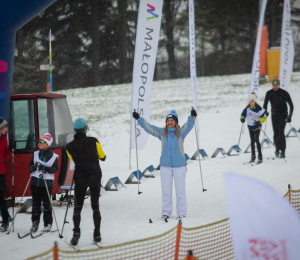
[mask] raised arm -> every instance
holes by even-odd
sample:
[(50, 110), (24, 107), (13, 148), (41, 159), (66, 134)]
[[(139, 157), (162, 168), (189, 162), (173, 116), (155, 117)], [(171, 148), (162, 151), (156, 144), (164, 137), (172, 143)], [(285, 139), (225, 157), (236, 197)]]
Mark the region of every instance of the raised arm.
[(162, 140), (163, 136), (163, 133), (164, 129), (162, 128), (157, 127), (148, 123), (143, 117), (139, 117), (139, 119), (137, 121), (140, 126), (148, 133), (153, 136), (156, 137), (160, 140)]
[(179, 133), (182, 137), (184, 140), (187, 135), (192, 129), (194, 125), (194, 118), (193, 116), (189, 116), (187, 122), (180, 128), (180, 132)]

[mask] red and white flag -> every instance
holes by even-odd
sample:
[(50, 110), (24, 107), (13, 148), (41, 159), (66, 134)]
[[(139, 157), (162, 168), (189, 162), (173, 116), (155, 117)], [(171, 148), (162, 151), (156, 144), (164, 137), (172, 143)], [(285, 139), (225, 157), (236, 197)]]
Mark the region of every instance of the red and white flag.
[(250, 178), (234, 174), (224, 173), (223, 176), (224, 183), (233, 242), (235, 259), (250, 260), (287, 260), (300, 259), (300, 219), (298, 214), (280, 194), (268, 186)]

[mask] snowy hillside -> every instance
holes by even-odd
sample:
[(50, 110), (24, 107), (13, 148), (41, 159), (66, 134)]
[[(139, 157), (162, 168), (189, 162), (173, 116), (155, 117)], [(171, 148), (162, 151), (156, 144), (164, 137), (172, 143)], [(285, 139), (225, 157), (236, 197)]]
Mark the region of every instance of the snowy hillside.
[[(203, 194), (198, 161), (189, 161), (186, 183), (188, 208), (188, 216), (183, 222), (184, 227), (194, 227), (218, 221), (227, 217), (227, 212), (222, 180), (222, 172), (227, 171), (249, 176), (270, 185), (282, 195), (286, 193), (288, 184), (292, 185), (293, 189), (300, 189), (300, 162), (299, 158), (300, 142), (299, 138), (287, 138), (286, 162), (282, 160), (270, 160), (266, 158), (274, 155), (274, 148), (263, 149), (264, 163), (257, 166), (244, 165), (250, 158), (250, 154), (243, 153), (239, 156), (224, 158), (208, 159), (201, 162), (203, 174), (204, 186), (208, 191)], [(103, 174), (103, 187), (110, 178), (117, 176), (124, 183), (132, 171), (136, 171), (135, 150), (132, 150), (132, 169), (129, 171), (129, 130), (131, 99), (131, 84), (125, 84), (61, 91), (57, 93), (66, 94), (73, 120), (79, 117), (86, 119), (90, 129), (88, 135), (98, 138), (108, 159), (101, 163)], [(231, 146), (238, 143), (241, 126), (239, 119), (242, 111), (246, 105), (250, 79), (250, 74), (221, 76), (197, 78), (199, 123), (201, 130), (199, 138), (201, 148), (205, 150), (210, 158), (216, 148), (222, 148), (227, 152)], [(148, 179), (140, 185), (141, 195), (137, 195), (137, 185), (129, 185), (117, 192), (108, 192), (100, 198), (100, 209), (102, 216), (101, 232), (104, 246), (149, 237), (165, 232), (178, 224), (175, 220), (168, 223), (160, 222), (149, 225), (149, 219), (158, 220), (160, 216), (161, 206), (161, 194), (160, 179), (159, 175), (154, 179)], [(179, 116), (179, 125), (184, 124), (190, 112), (192, 104), (192, 93), (189, 79), (157, 81), (153, 83), (151, 98), (151, 124), (163, 127), (167, 115), (171, 109), (176, 109)], [(60, 249), (69, 250), (68, 246), (58, 238), (57, 233), (47, 234), (34, 240), (29, 237), (20, 240), (16, 237), (18, 232), (26, 233), (31, 225), (31, 216), (27, 214), (21, 214), (17, 217), (15, 232), (9, 235), (0, 234), (0, 243), (1, 253), (11, 260), (16, 259), (24, 259), (50, 249), (53, 245), (54, 241), (58, 241)], [(148, 166), (152, 164), (156, 167), (159, 163), (160, 152), (161, 148), (158, 140), (149, 135), (146, 147), (139, 154), (139, 166), (142, 171)], [(80, 248), (91, 248), (90, 238), (93, 230), (92, 212), (89, 200), (86, 199), (82, 214)], [(290, 87), (290, 92), (295, 108), (291, 123), (296, 129), (300, 129), (300, 72), (293, 75), (294, 81)], [(191, 157), (197, 149), (195, 133), (193, 129), (185, 140), (185, 152)], [(260, 85), (258, 103), (262, 106), (266, 91), (271, 89), (271, 84)], [(248, 130), (245, 128), (241, 138), (240, 146), (244, 152), (250, 141)], [(70, 224), (66, 224), (64, 234), (69, 240), (72, 235), (72, 208), (69, 212), (68, 217)], [(66, 208), (54, 208), (61, 229)], [(273, 140), (272, 121), (268, 117), (266, 134)], [(173, 217), (176, 217), (175, 194), (173, 196)], [(291, 128), (287, 125), (286, 132)]]

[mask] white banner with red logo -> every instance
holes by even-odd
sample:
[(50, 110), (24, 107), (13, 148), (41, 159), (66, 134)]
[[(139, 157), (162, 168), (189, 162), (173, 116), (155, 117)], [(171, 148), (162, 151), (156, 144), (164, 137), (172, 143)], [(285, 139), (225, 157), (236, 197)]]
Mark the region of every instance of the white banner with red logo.
[(291, 18), (291, 11), (290, 0), (284, 0), (283, 17), (282, 22), (281, 37), (281, 41), (280, 64), (280, 88), (284, 89), (284, 90), (288, 91), (291, 80), (293, 70), (294, 58), (294, 46), (291, 27), (290, 28)]
[(251, 74), (251, 82), (250, 84), (248, 96), (251, 96), (249, 95), (253, 92), (257, 93), (256, 94), (257, 97), (258, 95), (259, 80), (260, 74), (259, 76), (260, 64), (260, 54), (259, 56), (260, 51), (260, 47), (262, 30), (267, 2), (267, 0), (263, 0), (261, 7), (260, 19), (259, 20), (259, 26), (256, 41), (255, 49), (254, 54), (252, 67)]
[[(130, 131), (130, 149), (136, 149), (135, 138), (135, 128), (136, 120), (132, 118), (132, 112), (135, 110), (150, 123), (150, 106), (151, 90), (155, 67), (158, 45), (161, 23), (163, 0), (140, 0), (139, 6), (135, 50), (132, 85), (132, 90), (131, 111), (130, 116), (131, 120)], [(140, 151), (145, 145), (149, 135), (137, 124), (137, 147)]]
[(268, 186), (250, 178), (234, 174), (224, 173), (223, 178), (231, 229), (233, 243), (235, 255), (235, 259), (252, 260), (274, 259), (279, 260), (286, 260), (299, 259), (300, 253), (300, 248), (299, 244), (300, 238), (300, 219), (298, 214), (280, 194)]
[[(190, 59), (190, 72), (191, 84), (193, 96), (193, 104), (194, 108), (197, 112), (198, 114), (197, 107), (197, 82), (196, 63), (195, 42), (196, 38), (195, 31), (195, 26), (194, 5), (194, 0), (189, 0), (189, 39)], [(196, 118), (197, 126), (197, 130), (199, 133), (199, 128), (198, 117)]]

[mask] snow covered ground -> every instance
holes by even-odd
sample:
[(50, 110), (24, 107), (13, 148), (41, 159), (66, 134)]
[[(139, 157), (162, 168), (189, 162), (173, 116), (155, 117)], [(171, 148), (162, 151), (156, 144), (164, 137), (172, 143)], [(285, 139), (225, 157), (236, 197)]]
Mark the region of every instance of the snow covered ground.
[[(184, 227), (194, 227), (218, 221), (227, 217), (227, 212), (222, 179), (222, 172), (228, 171), (255, 178), (272, 187), (283, 196), (286, 192), (289, 183), (295, 189), (300, 189), (300, 162), (299, 158), (300, 142), (299, 138), (287, 138), (286, 162), (282, 160), (268, 160), (267, 157), (273, 157), (275, 148), (263, 149), (264, 163), (257, 166), (244, 165), (250, 158), (250, 153), (224, 158), (208, 159), (201, 162), (204, 186), (208, 191), (203, 194), (198, 161), (189, 161), (186, 184), (188, 207), (188, 216), (183, 222)], [(98, 138), (108, 159), (101, 163), (103, 174), (103, 187), (110, 178), (117, 176), (124, 183), (132, 171), (136, 170), (135, 150), (132, 150), (132, 170), (129, 170), (129, 130), (131, 99), (131, 84), (123, 84), (62, 91), (58, 92), (66, 94), (73, 120), (79, 117), (86, 119), (90, 129), (89, 134)], [(175, 220), (168, 223), (159, 221), (161, 208), (161, 196), (160, 179), (159, 174), (156, 178), (147, 180), (140, 185), (141, 195), (137, 194), (137, 185), (129, 185), (117, 192), (108, 192), (100, 198), (100, 208), (102, 216), (101, 232), (104, 246), (150, 237), (165, 232), (178, 224)], [(246, 105), (250, 79), (250, 74), (219, 76), (198, 78), (198, 101), (199, 121), (201, 129), (200, 138), (200, 148), (204, 149), (210, 158), (216, 148), (221, 147), (227, 152), (231, 146), (238, 143), (241, 126), (239, 119), (242, 111)], [(192, 93), (190, 85), (190, 79), (157, 81), (153, 83), (151, 102), (151, 123), (158, 126), (164, 127), (165, 118), (171, 109), (175, 109), (179, 115), (179, 124), (183, 124), (190, 113), (192, 103)], [(0, 259), (23, 259), (44, 252), (53, 246), (54, 241), (58, 241), (60, 249), (69, 250), (68, 246), (58, 238), (57, 233), (46, 234), (34, 240), (28, 237), (21, 240), (17, 239), (17, 233), (27, 233), (31, 225), (31, 214), (20, 214), (16, 219), (15, 232), (9, 235), (0, 234)], [(142, 171), (148, 166), (152, 164), (156, 167), (159, 163), (160, 151), (160, 142), (150, 135), (144, 150), (139, 151), (139, 166)], [(93, 247), (90, 240), (93, 230), (92, 213), (89, 200), (86, 199), (82, 214), (80, 249)], [(290, 93), (295, 107), (291, 124), (298, 130), (300, 125), (300, 73), (295, 73), (290, 88)], [(185, 152), (191, 157), (197, 149), (195, 133), (193, 129), (185, 140)], [(65, 226), (64, 235), (69, 240), (72, 235), (72, 208), (69, 212), (67, 220), (71, 223)], [(258, 103), (262, 106), (266, 91), (271, 89), (271, 84), (260, 85)], [(241, 138), (240, 146), (244, 152), (250, 141), (248, 131), (246, 127)], [(65, 208), (55, 208), (55, 212), (60, 230), (62, 226)], [(266, 134), (273, 140), (271, 121), (268, 117)], [(175, 193), (173, 199), (173, 218), (176, 214)], [(149, 224), (149, 219), (158, 221), (154, 224)], [(286, 132), (291, 128), (287, 125)]]

